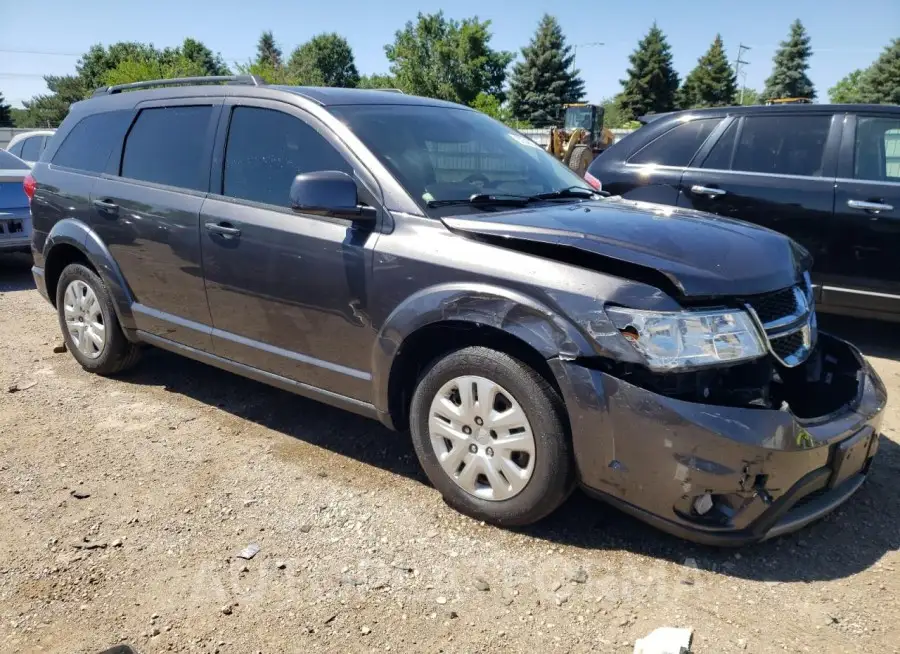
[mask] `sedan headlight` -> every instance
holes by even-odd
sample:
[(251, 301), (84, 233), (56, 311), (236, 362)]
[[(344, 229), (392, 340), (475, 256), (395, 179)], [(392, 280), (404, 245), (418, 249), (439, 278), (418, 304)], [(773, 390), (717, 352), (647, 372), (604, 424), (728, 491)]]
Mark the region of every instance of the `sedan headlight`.
[(613, 323), (623, 335), (647, 360), (648, 365), (652, 370), (666, 371), (742, 361), (762, 357), (766, 352), (766, 348), (758, 331), (748, 314), (740, 310), (664, 312), (643, 311), (617, 307), (607, 307), (606, 311)]

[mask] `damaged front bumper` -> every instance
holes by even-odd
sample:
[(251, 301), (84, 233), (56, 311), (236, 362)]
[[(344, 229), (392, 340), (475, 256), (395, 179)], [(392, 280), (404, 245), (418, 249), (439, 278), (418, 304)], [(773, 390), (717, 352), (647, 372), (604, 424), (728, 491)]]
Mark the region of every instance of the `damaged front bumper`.
[(847, 500), (863, 483), (876, 452), (886, 396), (884, 384), (853, 345), (822, 333), (819, 345), (839, 356), (851, 356), (857, 363), (858, 388), (853, 400), (823, 417), (801, 421), (791, 411), (744, 407), (727, 407), (675, 399), (645, 389), (574, 361), (551, 361), (569, 411), (575, 454), (581, 482), (586, 491), (668, 532), (693, 541), (714, 545), (741, 545), (792, 532), (825, 515)]

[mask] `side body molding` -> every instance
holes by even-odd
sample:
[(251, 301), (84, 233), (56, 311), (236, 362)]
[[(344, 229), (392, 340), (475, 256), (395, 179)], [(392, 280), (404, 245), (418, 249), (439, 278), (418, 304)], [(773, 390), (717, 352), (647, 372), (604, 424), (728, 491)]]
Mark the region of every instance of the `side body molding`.
[[(52, 265), (54, 248), (63, 244), (73, 246), (83, 253), (98, 272), (111, 294), (120, 324), (128, 331), (136, 328), (132, 311), (133, 296), (119, 268), (108, 249), (94, 231), (85, 223), (73, 218), (66, 218), (58, 222), (53, 226), (44, 243), (42, 254), (45, 267)], [(47, 294), (55, 303), (55, 289), (47, 288)]]

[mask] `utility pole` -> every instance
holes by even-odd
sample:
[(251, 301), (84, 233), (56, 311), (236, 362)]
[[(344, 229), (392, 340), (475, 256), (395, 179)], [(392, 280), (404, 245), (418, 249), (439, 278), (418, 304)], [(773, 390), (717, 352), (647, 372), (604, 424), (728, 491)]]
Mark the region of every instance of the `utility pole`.
[[(739, 49), (735, 64), (735, 73), (736, 79), (741, 80), (740, 73), (740, 69), (741, 65), (747, 65), (750, 63), (742, 60), (743, 51), (749, 51), (751, 48), (740, 43), (739, 45)], [(739, 98), (739, 105), (743, 104), (745, 84), (741, 82)]]

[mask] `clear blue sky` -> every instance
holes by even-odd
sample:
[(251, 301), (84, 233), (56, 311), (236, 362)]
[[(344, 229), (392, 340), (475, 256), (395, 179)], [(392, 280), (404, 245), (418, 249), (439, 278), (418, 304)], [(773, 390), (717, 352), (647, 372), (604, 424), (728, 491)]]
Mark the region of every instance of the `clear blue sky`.
[[(297, 45), (318, 32), (337, 31), (346, 37), (354, 50), (358, 67), (362, 73), (388, 72), (383, 46), (418, 11), (433, 12), (443, 8), (450, 18), (474, 16), (492, 21), (494, 47), (518, 52), (532, 35), (541, 16), (548, 8), (559, 20), (570, 45), (604, 42), (604, 46), (578, 47), (577, 64), (585, 80), (589, 100), (597, 101), (617, 93), (628, 64), (627, 57), (655, 19), (668, 37), (678, 72), (685, 76), (719, 31), (733, 62), (740, 41), (749, 46), (746, 85), (760, 90), (771, 69), (771, 58), (779, 42), (787, 37), (790, 21), (800, 17), (810, 34), (814, 51), (810, 74), (822, 101), (827, 101), (827, 89), (848, 72), (871, 63), (892, 37), (900, 35), (900, 0), (685, 0), (638, 0), (632, 3), (573, 0), (566, 2), (455, 0), (451, 2), (396, 0), (381, 2), (357, 0), (298, 2), (279, 0), (135, 0), (128, 2), (108, 0), (45, 0), (37, 13), (7, 0), (0, 21), (0, 90), (13, 105), (47, 90), (40, 75), (72, 73), (78, 56), (92, 44), (129, 40), (151, 42), (159, 47), (176, 45), (188, 36), (198, 38), (231, 63), (252, 58), (259, 33), (270, 28), (286, 55)], [(14, 53), (10, 50), (63, 53), (59, 55)]]

